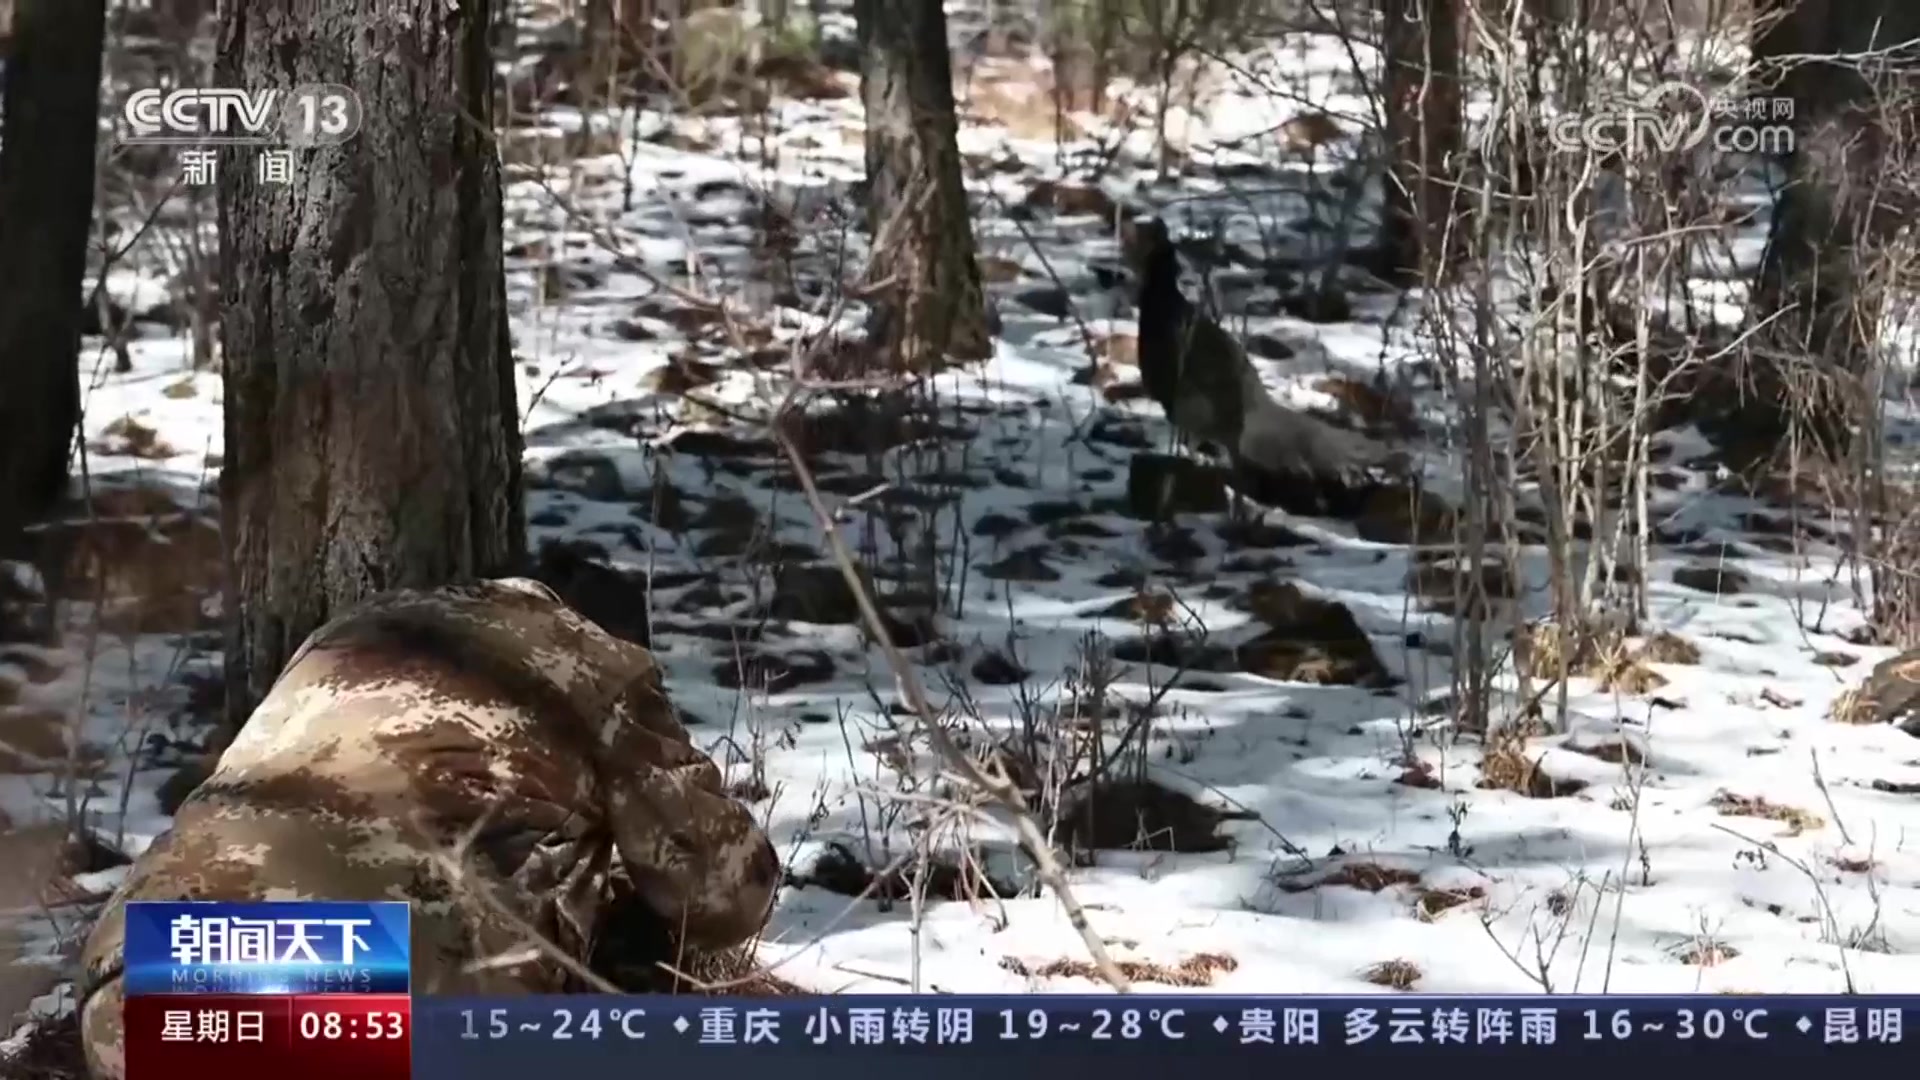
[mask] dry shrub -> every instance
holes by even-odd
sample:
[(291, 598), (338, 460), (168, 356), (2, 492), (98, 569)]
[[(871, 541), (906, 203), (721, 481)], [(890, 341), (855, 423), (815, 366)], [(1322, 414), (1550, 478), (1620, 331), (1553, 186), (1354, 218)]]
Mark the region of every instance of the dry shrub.
[(1171, 625), (1175, 620), (1175, 597), (1168, 591), (1157, 589), (1143, 589), (1135, 594), (1128, 603), (1128, 613), (1134, 620), (1151, 626), (1162, 627)]
[[(1146, 961), (1120, 960), (1116, 962), (1122, 974), (1131, 982), (1194, 988), (1211, 986), (1219, 973), (1237, 971), (1238, 961), (1224, 954), (1200, 953), (1189, 957), (1172, 966)], [(1078, 959), (1061, 958), (1036, 966), (1011, 956), (1002, 958), (999, 967), (1026, 978), (1047, 978), (1074, 977), (1101, 982), (1101, 976), (1090, 961)]]
[(1421, 879), (1418, 872), (1396, 867), (1389, 867), (1367, 862), (1352, 862), (1344, 864), (1330, 874), (1307, 881), (1296, 880), (1279, 883), (1278, 887), (1287, 892), (1303, 892), (1327, 885), (1345, 886), (1369, 893), (1377, 893), (1389, 887), (1418, 885)]
[(1472, 886), (1464, 888), (1444, 889), (1421, 889), (1416, 896), (1415, 916), (1424, 922), (1434, 921), (1449, 911), (1485, 898), (1487, 892), (1480, 886)]
[(1555, 798), (1575, 794), (1587, 786), (1583, 781), (1553, 778), (1540, 769), (1538, 759), (1528, 758), (1523, 741), (1517, 734), (1498, 732), (1489, 742), (1481, 761), (1481, 778), (1477, 786), (1483, 789), (1512, 791), (1533, 798)]
[(805, 994), (809, 991), (764, 970), (758, 959), (756, 943), (748, 943), (716, 952), (684, 952), (665, 961), (653, 961), (617, 968), (607, 968), (605, 953), (596, 954), (592, 967), (624, 992), (647, 994), (716, 995), (759, 997)]
[(1292, 153), (1307, 153), (1344, 138), (1346, 134), (1338, 122), (1326, 113), (1317, 111), (1298, 114), (1281, 124), (1276, 133), (1280, 142)]
[(1724, 963), (1738, 956), (1739, 951), (1727, 944), (1715, 941), (1701, 941), (1691, 945), (1679, 954), (1679, 958), (1682, 963), (1692, 966), (1711, 967)]
[(1563, 635), (1559, 627), (1549, 619), (1524, 625), (1514, 630), (1510, 638), (1514, 659), (1536, 675), (1559, 670)]
[(95, 452), (113, 455), (125, 455), (147, 460), (161, 460), (175, 456), (180, 452), (163, 440), (155, 429), (129, 416), (124, 416), (111, 422), (103, 428), (101, 437), (90, 444)]
[[(1565, 673), (1569, 676), (1595, 680), (1603, 691), (1633, 696), (1648, 693), (1667, 685), (1668, 680), (1647, 666), (1649, 662), (1697, 663), (1699, 651), (1683, 640), (1668, 634), (1657, 635), (1636, 653), (1630, 650), (1624, 637), (1613, 635), (1598, 636), (1584, 634), (1572, 645), (1572, 655), (1564, 657)], [(1546, 620), (1522, 628), (1514, 636), (1514, 653), (1534, 678), (1554, 678), (1560, 673), (1569, 635), (1558, 621)], [(1686, 655), (1689, 649), (1693, 658), (1670, 661), (1665, 657)]]
[(1835, 699), (1828, 711), (1828, 719), (1839, 723), (1861, 725), (1875, 723), (1879, 721), (1879, 714), (1872, 701), (1860, 693), (1859, 689), (1848, 689), (1841, 692)]
[(1649, 693), (1667, 685), (1668, 680), (1637, 659), (1629, 658), (1620, 658), (1608, 666), (1599, 679), (1601, 689), (1630, 696)]
[(1524, 791), (1528, 786), (1534, 770), (1534, 763), (1527, 758), (1518, 739), (1501, 738), (1488, 746), (1482, 757), (1480, 787), (1490, 789)]
[(761, 968), (754, 946), (744, 945), (727, 950), (688, 957), (680, 969), (683, 977), (676, 977), (670, 993), (759, 997), (799, 995), (808, 991)]
[(1564, 669), (1569, 676), (1599, 678), (1603, 676), (1606, 668), (1601, 649), (1590, 637), (1573, 635), (1559, 621), (1550, 618), (1523, 626), (1515, 631), (1512, 640), (1514, 658), (1535, 678), (1555, 677)]
[(1361, 973), (1361, 977), (1373, 984), (1399, 991), (1411, 991), (1424, 973), (1411, 961), (1403, 959), (1392, 959), (1372, 965)]
[(1789, 826), (1791, 836), (1824, 828), (1824, 818), (1805, 810), (1772, 802), (1762, 796), (1744, 796), (1721, 790), (1714, 796), (1710, 804), (1723, 816), (1740, 816), (1760, 818), (1779, 822)]
[(1404, 768), (1394, 782), (1404, 786), (1430, 790), (1436, 790), (1443, 787), (1443, 782), (1436, 774), (1432, 765), (1424, 761), (1417, 760)]
[(1667, 631), (1663, 631), (1650, 636), (1640, 649), (1638, 659), (1644, 662), (1683, 665), (1695, 665), (1701, 662), (1702, 655), (1698, 647), (1686, 639)]

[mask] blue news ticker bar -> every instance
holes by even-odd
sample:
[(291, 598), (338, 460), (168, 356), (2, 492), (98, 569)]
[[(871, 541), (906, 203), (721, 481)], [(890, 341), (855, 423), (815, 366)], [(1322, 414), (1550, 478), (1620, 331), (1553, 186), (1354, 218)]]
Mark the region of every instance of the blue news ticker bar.
[(414, 1080), (522, 1080), (529, 1075), (565, 1075), (571, 1080), (627, 1080), (643, 1069), (647, 1075), (701, 1075), (709, 1080), (846, 1079), (852, 1070), (912, 1068), (914, 1080), (977, 1080), (990, 1068), (996, 1080), (1059, 1080), (1063, 1060), (1097, 1065), (1104, 1080), (1163, 1080), (1165, 1069), (1198, 1066), (1215, 1073), (1275, 1080), (1277, 1070), (1305, 1063), (1449, 1062), (1536, 1078), (1543, 1063), (1562, 1073), (1604, 1069), (1617, 1080), (1621, 1066), (1682, 1060), (1755, 1065), (1789, 1059), (1844, 1067), (1912, 1064), (1905, 1028), (1920, 1021), (1920, 997), (1454, 997), (1384, 994), (1341, 998), (1187, 995), (961, 997), (947, 995), (767, 998), (566, 996), (507, 999), (414, 998)]
[(125, 910), (125, 985), (128, 996), (186, 993), (314, 994), (319, 993), (408, 993), (410, 989), (410, 905), (405, 902), (282, 902), (258, 903), (130, 901)]

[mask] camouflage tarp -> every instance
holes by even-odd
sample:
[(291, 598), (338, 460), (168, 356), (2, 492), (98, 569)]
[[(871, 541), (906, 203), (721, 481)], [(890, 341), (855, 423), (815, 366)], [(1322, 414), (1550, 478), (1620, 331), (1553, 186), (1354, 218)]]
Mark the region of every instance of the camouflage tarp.
[[(81, 995), (87, 1054), (96, 1077), (118, 1079), (125, 1071), (121, 1025), (122, 905), (129, 900), (407, 900), (413, 905), (413, 989), (423, 994), (516, 994), (577, 989), (550, 955), (506, 966), (478, 962), (528, 952), (527, 925), (576, 959), (587, 955), (612, 874), (622, 871), (686, 949), (717, 950), (747, 939), (761, 928), (780, 878), (776, 854), (745, 808), (723, 795), (719, 769), (692, 745), (664, 695), (659, 670), (647, 650), (608, 635), (535, 582), (516, 579), (378, 596), (319, 629), (304, 643), (210, 776), (180, 807), (171, 830), (140, 857), (104, 911), (84, 950)], [(435, 860), (468, 840), (467, 870), (452, 881)]]

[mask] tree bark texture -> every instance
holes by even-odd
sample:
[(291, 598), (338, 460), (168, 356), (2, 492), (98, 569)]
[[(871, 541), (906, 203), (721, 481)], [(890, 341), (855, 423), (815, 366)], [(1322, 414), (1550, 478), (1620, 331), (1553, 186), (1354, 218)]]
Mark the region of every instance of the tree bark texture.
[(945, 17), (940, 4), (919, 0), (857, 0), (856, 13), (862, 57), (862, 89), (866, 120), (866, 164), (869, 183), (869, 223), (874, 243), (869, 279), (890, 284), (875, 297), (874, 341), (900, 370), (925, 371), (947, 357), (976, 360), (991, 355), (992, 348), (956, 138), (957, 127)]
[[(1786, 161), (1788, 184), (1775, 200), (1773, 227), (1752, 306), (1755, 318), (1770, 318), (1753, 364), (1746, 365), (1747, 403), (1732, 416), (1735, 445), (1755, 456), (1770, 455), (1784, 444), (1846, 466), (1859, 492), (1852, 505), (1854, 535), (1872, 580), (1870, 622), (1884, 642), (1908, 647), (1920, 638), (1920, 591), (1910, 574), (1917, 552), (1911, 496), (1887, 469), (1878, 334), (1888, 288), (1888, 245), (1913, 216), (1914, 134), (1915, 44), (1920, 35), (1920, 7), (1907, 0), (1773, 0), (1764, 6), (1775, 20), (1754, 41), (1755, 58), (1788, 64), (1772, 95), (1794, 101), (1794, 146)], [(1796, 61), (1790, 57), (1861, 53), (1900, 49), (1868, 78), (1852, 62)]]
[(358, 136), (344, 147), (296, 150), (293, 184), (263, 184), (245, 150), (222, 157), (219, 201), (223, 295), (222, 335), (226, 406), (222, 509), (228, 558), (227, 721), (236, 732), (303, 639), (324, 620), (372, 593), (521, 571), (525, 557), (520, 438), (503, 281), (499, 163), (491, 132), (490, 3), (472, 0), (456, 5), (429, 0), (256, 0), (223, 5), (217, 85), (257, 88), (324, 82), (351, 86), (361, 98), (365, 120)]
[[(1793, 99), (1795, 143), (1786, 163), (1789, 181), (1776, 200), (1773, 227), (1756, 294), (1756, 316), (1775, 315), (1767, 341), (1775, 355), (1753, 371), (1751, 402), (1737, 419), (1741, 437), (1757, 446), (1774, 446), (1795, 429), (1834, 461), (1844, 456), (1862, 405), (1855, 384), (1866, 371), (1873, 343), (1866, 311), (1858, 311), (1859, 261), (1904, 224), (1912, 208), (1896, 209), (1886, 187), (1888, 124), (1908, 126), (1877, 111), (1875, 88), (1856, 69), (1845, 63), (1803, 62), (1789, 65), (1772, 95)], [(1905, 0), (1858, 2), (1774, 0), (1768, 6), (1778, 19), (1763, 29), (1754, 42), (1755, 58), (1777, 60), (1795, 55), (1867, 52), (1920, 38), (1920, 7)], [(1812, 362), (1813, 370), (1797, 376), (1787, 368)]]
[(1449, 256), (1456, 205), (1455, 188), (1449, 181), (1448, 157), (1460, 153), (1462, 136), (1459, 18), (1455, 0), (1382, 0), (1384, 66), (1382, 96), (1391, 157), (1386, 189), (1383, 247), (1388, 270), (1405, 279), (1417, 280), (1425, 267), (1443, 268)]
[(0, 148), (0, 550), (21, 541), (19, 530), (51, 509), (65, 495), (72, 438), (81, 412), (77, 364), (83, 325), (83, 291), (94, 194), (100, 75), (105, 19), (103, 0), (21, 0), (14, 14), (11, 54), (4, 70), (4, 146)]

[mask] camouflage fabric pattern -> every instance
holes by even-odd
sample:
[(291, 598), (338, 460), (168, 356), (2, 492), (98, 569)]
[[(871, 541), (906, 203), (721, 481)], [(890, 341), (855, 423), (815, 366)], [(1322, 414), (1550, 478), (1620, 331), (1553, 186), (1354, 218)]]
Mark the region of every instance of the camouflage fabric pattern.
[[(121, 971), (124, 904), (130, 900), (406, 900), (412, 903), (414, 989), (423, 994), (517, 994), (578, 990), (561, 963), (528, 949), (527, 924), (575, 958), (585, 957), (613, 875), (623, 875), (689, 949), (719, 949), (742, 942), (761, 929), (779, 879), (777, 857), (746, 809), (722, 794), (720, 773), (676, 720), (650, 653), (601, 631), (536, 582), (509, 579), (433, 590), (385, 593), (322, 627), (305, 642), (207, 780), (180, 807), (171, 830), (142, 855), (103, 913), (83, 951), (82, 1024), (90, 1068), (102, 1080), (124, 1076)], [(437, 859), (464, 843), (467, 854), (459, 875), (444, 874)]]

